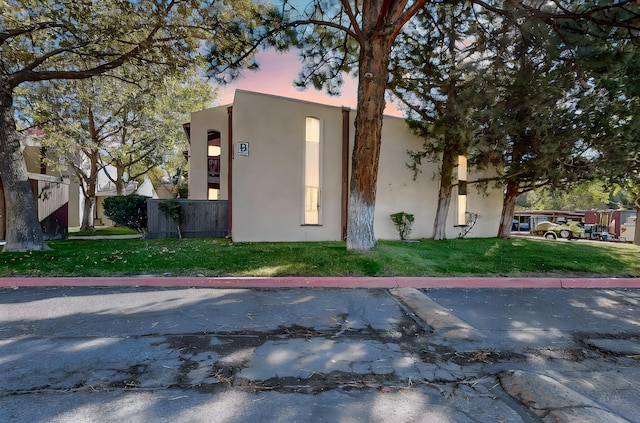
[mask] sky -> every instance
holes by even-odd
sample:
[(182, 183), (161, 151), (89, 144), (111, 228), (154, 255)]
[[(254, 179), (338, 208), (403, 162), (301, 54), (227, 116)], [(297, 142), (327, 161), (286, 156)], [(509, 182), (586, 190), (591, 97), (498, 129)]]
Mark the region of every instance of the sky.
[[(243, 76), (234, 83), (219, 88), (218, 103), (224, 105), (232, 103), (235, 90), (239, 89), (282, 96), (336, 106), (344, 106), (355, 109), (357, 96), (357, 79), (346, 76), (341, 91), (341, 95), (337, 97), (329, 96), (324, 92), (311, 87), (301, 91), (294, 87), (293, 83), (296, 78), (301, 67), (295, 52), (283, 54), (272, 51), (258, 53), (257, 60), (260, 66), (260, 71), (243, 71)], [(396, 116), (403, 116), (402, 112), (397, 109), (394, 104), (389, 104), (385, 110), (385, 114)]]

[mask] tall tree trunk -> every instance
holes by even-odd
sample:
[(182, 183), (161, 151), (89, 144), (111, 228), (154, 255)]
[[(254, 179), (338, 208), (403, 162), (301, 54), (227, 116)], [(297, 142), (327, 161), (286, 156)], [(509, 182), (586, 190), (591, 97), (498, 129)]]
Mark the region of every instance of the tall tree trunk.
[[(444, 136), (444, 142), (438, 199), (438, 202), (434, 224), (433, 240), (442, 240), (446, 239), (446, 223), (450, 206), (453, 181), (453, 174), (457, 161), (457, 157), (460, 153), (461, 147), (460, 135), (457, 130), (458, 126), (457, 109), (457, 77), (450, 73), (447, 85), (447, 94)], [(449, 36), (450, 50), (451, 57), (455, 59), (455, 32), (452, 31)]]
[(507, 182), (507, 186), (503, 201), (503, 206), (499, 229), (498, 232), (498, 238), (506, 239), (510, 238), (511, 231), (516, 204), (519, 193), (518, 186), (518, 181), (510, 181)]
[(635, 199), (636, 216), (635, 227), (634, 240), (633, 244), (638, 245), (640, 245), (640, 198)]
[(94, 228), (93, 210), (94, 202), (94, 197), (85, 196), (83, 202), (83, 216), (81, 225), (80, 229), (84, 231), (87, 230), (93, 230)]
[(84, 175), (83, 180), (85, 185), (84, 190), (83, 216), (81, 226), (81, 230), (93, 230), (94, 226), (93, 209), (96, 202), (96, 192), (98, 169), (98, 151), (91, 151), (88, 157), (90, 163), (89, 176)]
[(442, 240), (446, 239), (446, 222), (450, 206), (453, 181), (453, 173), (455, 168), (457, 153), (447, 145), (443, 152), (437, 208), (434, 223), (433, 240)]
[(116, 194), (119, 196), (125, 195), (125, 185), (123, 177), (124, 175), (125, 167), (120, 160), (115, 161), (116, 173), (116, 178), (115, 182), (116, 190)]
[(98, 174), (98, 162), (100, 158), (99, 146), (101, 145), (99, 133), (96, 127), (92, 105), (89, 104), (87, 114), (89, 125), (89, 131), (91, 139), (90, 146), (83, 148), (83, 152), (88, 159), (90, 164), (88, 177), (85, 173), (82, 178), (85, 185), (84, 192), (85, 196), (83, 208), (83, 217), (81, 226), (81, 230), (94, 230), (94, 224), (93, 209), (96, 203), (96, 197)]
[(18, 252), (34, 250), (48, 250), (38, 218), (37, 204), (29, 182), (26, 164), (20, 148), (20, 144), (13, 113), (13, 104), (12, 89), (2, 84), (0, 88), (0, 175), (4, 192), (6, 216), (6, 244), (3, 249), (4, 252)]
[(374, 219), (377, 179), (381, 140), (383, 112), (385, 107), (384, 97), (388, 76), (388, 66), (393, 37), (389, 34), (380, 33), (372, 29), (366, 36), (360, 51), (358, 95), (355, 123), (355, 136), (352, 157), (352, 173), (350, 183), (348, 224), (346, 241), (348, 250), (367, 251), (376, 245), (374, 230)]

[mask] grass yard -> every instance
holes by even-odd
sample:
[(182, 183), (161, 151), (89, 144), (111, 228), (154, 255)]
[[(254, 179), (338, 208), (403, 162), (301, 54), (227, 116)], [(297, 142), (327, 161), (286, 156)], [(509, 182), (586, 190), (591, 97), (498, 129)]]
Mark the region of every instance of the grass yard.
[(79, 231), (69, 232), (69, 237), (80, 236), (98, 236), (121, 235), (132, 235), (139, 234), (135, 230), (123, 227), (106, 227), (102, 228), (97, 228), (93, 230), (85, 230)]
[(375, 249), (367, 253), (347, 251), (343, 242), (293, 243), (235, 243), (219, 239), (169, 239), (151, 240), (144, 239), (70, 240), (48, 242), (52, 250), (46, 252), (0, 253), (0, 276), (123, 276), (127, 275), (216, 276), (533, 276), (596, 276), (640, 277), (640, 246), (606, 243), (549, 241), (534, 239), (458, 239), (442, 241), (424, 240), (417, 242), (381, 241)]

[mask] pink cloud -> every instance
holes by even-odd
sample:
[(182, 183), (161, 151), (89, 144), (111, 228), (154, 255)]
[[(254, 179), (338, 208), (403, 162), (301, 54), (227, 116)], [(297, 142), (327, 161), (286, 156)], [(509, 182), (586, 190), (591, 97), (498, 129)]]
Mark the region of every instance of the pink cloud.
[[(301, 67), (295, 52), (281, 54), (271, 51), (257, 54), (257, 61), (261, 67), (258, 72), (244, 71), (242, 77), (234, 83), (224, 87), (220, 87), (218, 99), (219, 104), (228, 104), (232, 102), (235, 90), (239, 89), (282, 96), (336, 106), (345, 106), (355, 109), (357, 102), (357, 79), (347, 76), (341, 89), (341, 95), (336, 97), (327, 95), (324, 91), (317, 90), (312, 87), (302, 91), (297, 89), (292, 85)], [(396, 116), (404, 115), (391, 102), (385, 109), (386, 114)]]

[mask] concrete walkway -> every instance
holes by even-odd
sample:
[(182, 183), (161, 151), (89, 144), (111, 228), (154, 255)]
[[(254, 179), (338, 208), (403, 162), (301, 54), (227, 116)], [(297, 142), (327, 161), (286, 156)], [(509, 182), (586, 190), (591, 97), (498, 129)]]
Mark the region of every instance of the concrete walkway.
[(159, 287), (199, 287), (222, 288), (386, 288), (401, 288), (405, 287), (420, 288), (556, 288), (640, 288), (640, 278), (591, 278), (515, 277), (173, 277), (151, 276), (128, 276), (126, 277), (22, 277), (0, 278), (0, 287), (53, 287), (76, 286), (136, 286)]

